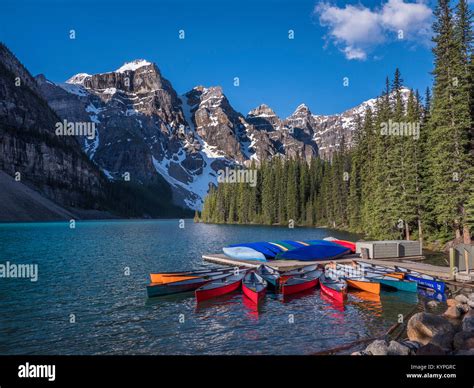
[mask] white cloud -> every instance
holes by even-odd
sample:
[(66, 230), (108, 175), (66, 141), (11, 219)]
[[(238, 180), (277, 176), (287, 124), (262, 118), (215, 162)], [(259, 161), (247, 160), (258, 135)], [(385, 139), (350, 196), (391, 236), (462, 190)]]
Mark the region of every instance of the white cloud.
[(364, 60), (368, 57), (365, 51), (359, 48), (357, 48), (350, 46), (348, 46), (343, 49), (343, 51), (345, 54), (347, 59), (351, 60), (353, 59)]
[(400, 31), (403, 35), (403, 39), (420, 42), (426, 42), (430, 34), (432, 10), (422, 2), (410, 3), (403, 0), (389, 0), (376, 9), (371, 9), (362, 5), (347, 5), (343, 8), (323, 2), (318, 3), (315, 7), (314, 12), (319, 18), (320, 25), (328, 28), (328, 38), (338, 46), (348, 59), (365, 60), (369, 52), (376, 46), (388, 41), (397, 39)]
[(380, 16), (382, 25), (386, 28), (397, 32), (401, 29), (407, 37), (411, 36), (416, 37), (424, 36), (429, 34), (431, 30), (431, 18), (432, 12), (429, 7), (422, 3), (406, 3), (402, 0), (389, 0), (389, 2), (384, 5)]

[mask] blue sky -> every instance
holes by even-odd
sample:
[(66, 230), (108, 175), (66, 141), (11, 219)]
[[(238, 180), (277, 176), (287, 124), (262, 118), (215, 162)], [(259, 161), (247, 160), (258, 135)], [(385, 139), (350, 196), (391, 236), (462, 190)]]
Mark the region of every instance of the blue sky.
[[(314, 114), (328, 114), (341, 112), (379, 94), (384, 84), (384, 80), (398, 65), (407, 86), (423, 90), (431, 83), (432, 57), (429, 45), (430, 3), (404, 0), (366, 1), (265, 0), (213, 1), (206, 0), (148, 1), (99, 1), (3, 0), (0, 15), (0, 38), (33, 74), (44, 73), (51, 81), (60, 82), (79, 72), (93, 73), (111, 71), (121, 66), (124, 62), (139, 58), (155, 62), (180, 95), (197, 85), (212, 86), (221, 84), (233, 107), (244, 114), (261, 103), (269, 104), (279, 116), (286, 117), (301, 103), (306, 103)], [(70, 29), (76, 30), (76, 40), (69, 39)], [(177, 39), (180, 29), (185, 31), (185, 40)], [(240, 77), (240, 87), (233, 86), (234, 77)], [(344, 88), (343, 77), (349, 77), (349, 86)], [(294, 39), (288, 39), (288, 30), (294, 30)], [(400, 30), (404, 35), (398, 40)]]

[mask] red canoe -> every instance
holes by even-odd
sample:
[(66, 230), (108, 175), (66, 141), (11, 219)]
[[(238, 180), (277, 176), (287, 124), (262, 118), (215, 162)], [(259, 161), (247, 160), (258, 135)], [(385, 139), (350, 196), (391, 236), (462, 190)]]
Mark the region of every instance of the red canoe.
[(320, 282), (321, 292), (341, 303), (346, 299), (347, 295), (347, 283), (343, 280), (334, 280), (325, 276), (326, 275), (321, 275), (319, 279)]
[(281, 290), (283, 295), (288, 295), (298, 293), (316, 287), (319, 281), (319, 277), (322, 275), (322, 271), (315, 271), (309, 272), (299, 276), (295, 276), (290, 278), (282, 285)]
[(243, 278), (245, 276), (245, 272), (241, 272), (240, 274), (229, 275), (229, 276), (206, 284), (195, 291), (196, 300), (199, 302), (216, 297), (224, 295), (230, 293), (239, 289)]
[(307, 273), (312, 272), (318, 269), (319, 264), (311, 264), (313, 265), (309, 265), (292, 270), (283, 272), (281, 273), (280, 278), (281, 283), (285, 282), (290, 278), (294, 276), (298, 276), (303, 275)]
[(355, 253), (356, 249), (356, 244), (349, 241), (343, 240), (339, 240), (335, 239), (337, 240), (333, 240), (331, 241), (337, 244), (345, 247), (351, 250), (352, 253)]
[(267, 282), (259, 275), (254, 271), (249, 271), (244, 277), (242, 283), (242, 288), (244, 295), (250, 299), (253, 303), (258, 304), (261, 299), (265, 296), (267, 287)]

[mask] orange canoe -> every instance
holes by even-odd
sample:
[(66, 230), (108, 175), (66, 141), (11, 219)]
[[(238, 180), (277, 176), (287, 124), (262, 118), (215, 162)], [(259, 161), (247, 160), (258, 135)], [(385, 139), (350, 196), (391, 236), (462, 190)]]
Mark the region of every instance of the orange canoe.
[(365, 279), (345, 279), (349, 287), (368, 292), (379, 295), (381, 287), (380, 283)]
[(158, 273), (154, 274), (150, 274), (150, 277), (151, 283), (170, 283), (180, 281), (189, 280), (195, 278), (199, 276), (179, 275), (173, 275), (161, 274)]
[(236, 269), (232, 267), (222, 269), (204, 270), (200, 270), (192, 272), (173, 272), (165, 273), (167, 272), (159, 273), (150, 273), (150, 277), (151, 283), (161, 283), (165, 284), (170, 283), (189, 280), (199, 278), (227, 273), (229, 273), (236, 270)]
[(404, 273), (400, 272), (395, 272), (391, 273), (387, 273), (383, 275), (388, 276), (399, 279), (404, 279)]

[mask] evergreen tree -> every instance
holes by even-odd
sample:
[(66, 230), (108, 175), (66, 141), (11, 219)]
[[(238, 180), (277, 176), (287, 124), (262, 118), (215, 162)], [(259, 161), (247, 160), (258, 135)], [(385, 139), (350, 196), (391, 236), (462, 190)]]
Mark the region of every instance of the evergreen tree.
[[(436, 18), (433, 28), (435, 35), (433, 39), (435, 46), (433, 50), (435, 60), (433, 97), (428, 140), (428, 152), (427, 159), (430, 176), (425, 197), (428, 201), (431, 219), (439, 226), (439, 238), (448, 240), (452, 235), (452, 231), (459, 239), (465, 216), (464, 206), (467, 199), (468, 181), (468, 176), (472, 163), (468, 150), (469, 146), (470, 117), (469, 104), (466, 100), (467, 81), (467, 72), (462, 53), (463, 49), (459, 31), (460, 27), (454, 25), (452, 13), (448, 0), (439, 0), (435, 13)], [(461, 18), (459, 14), (457, 20)]]

